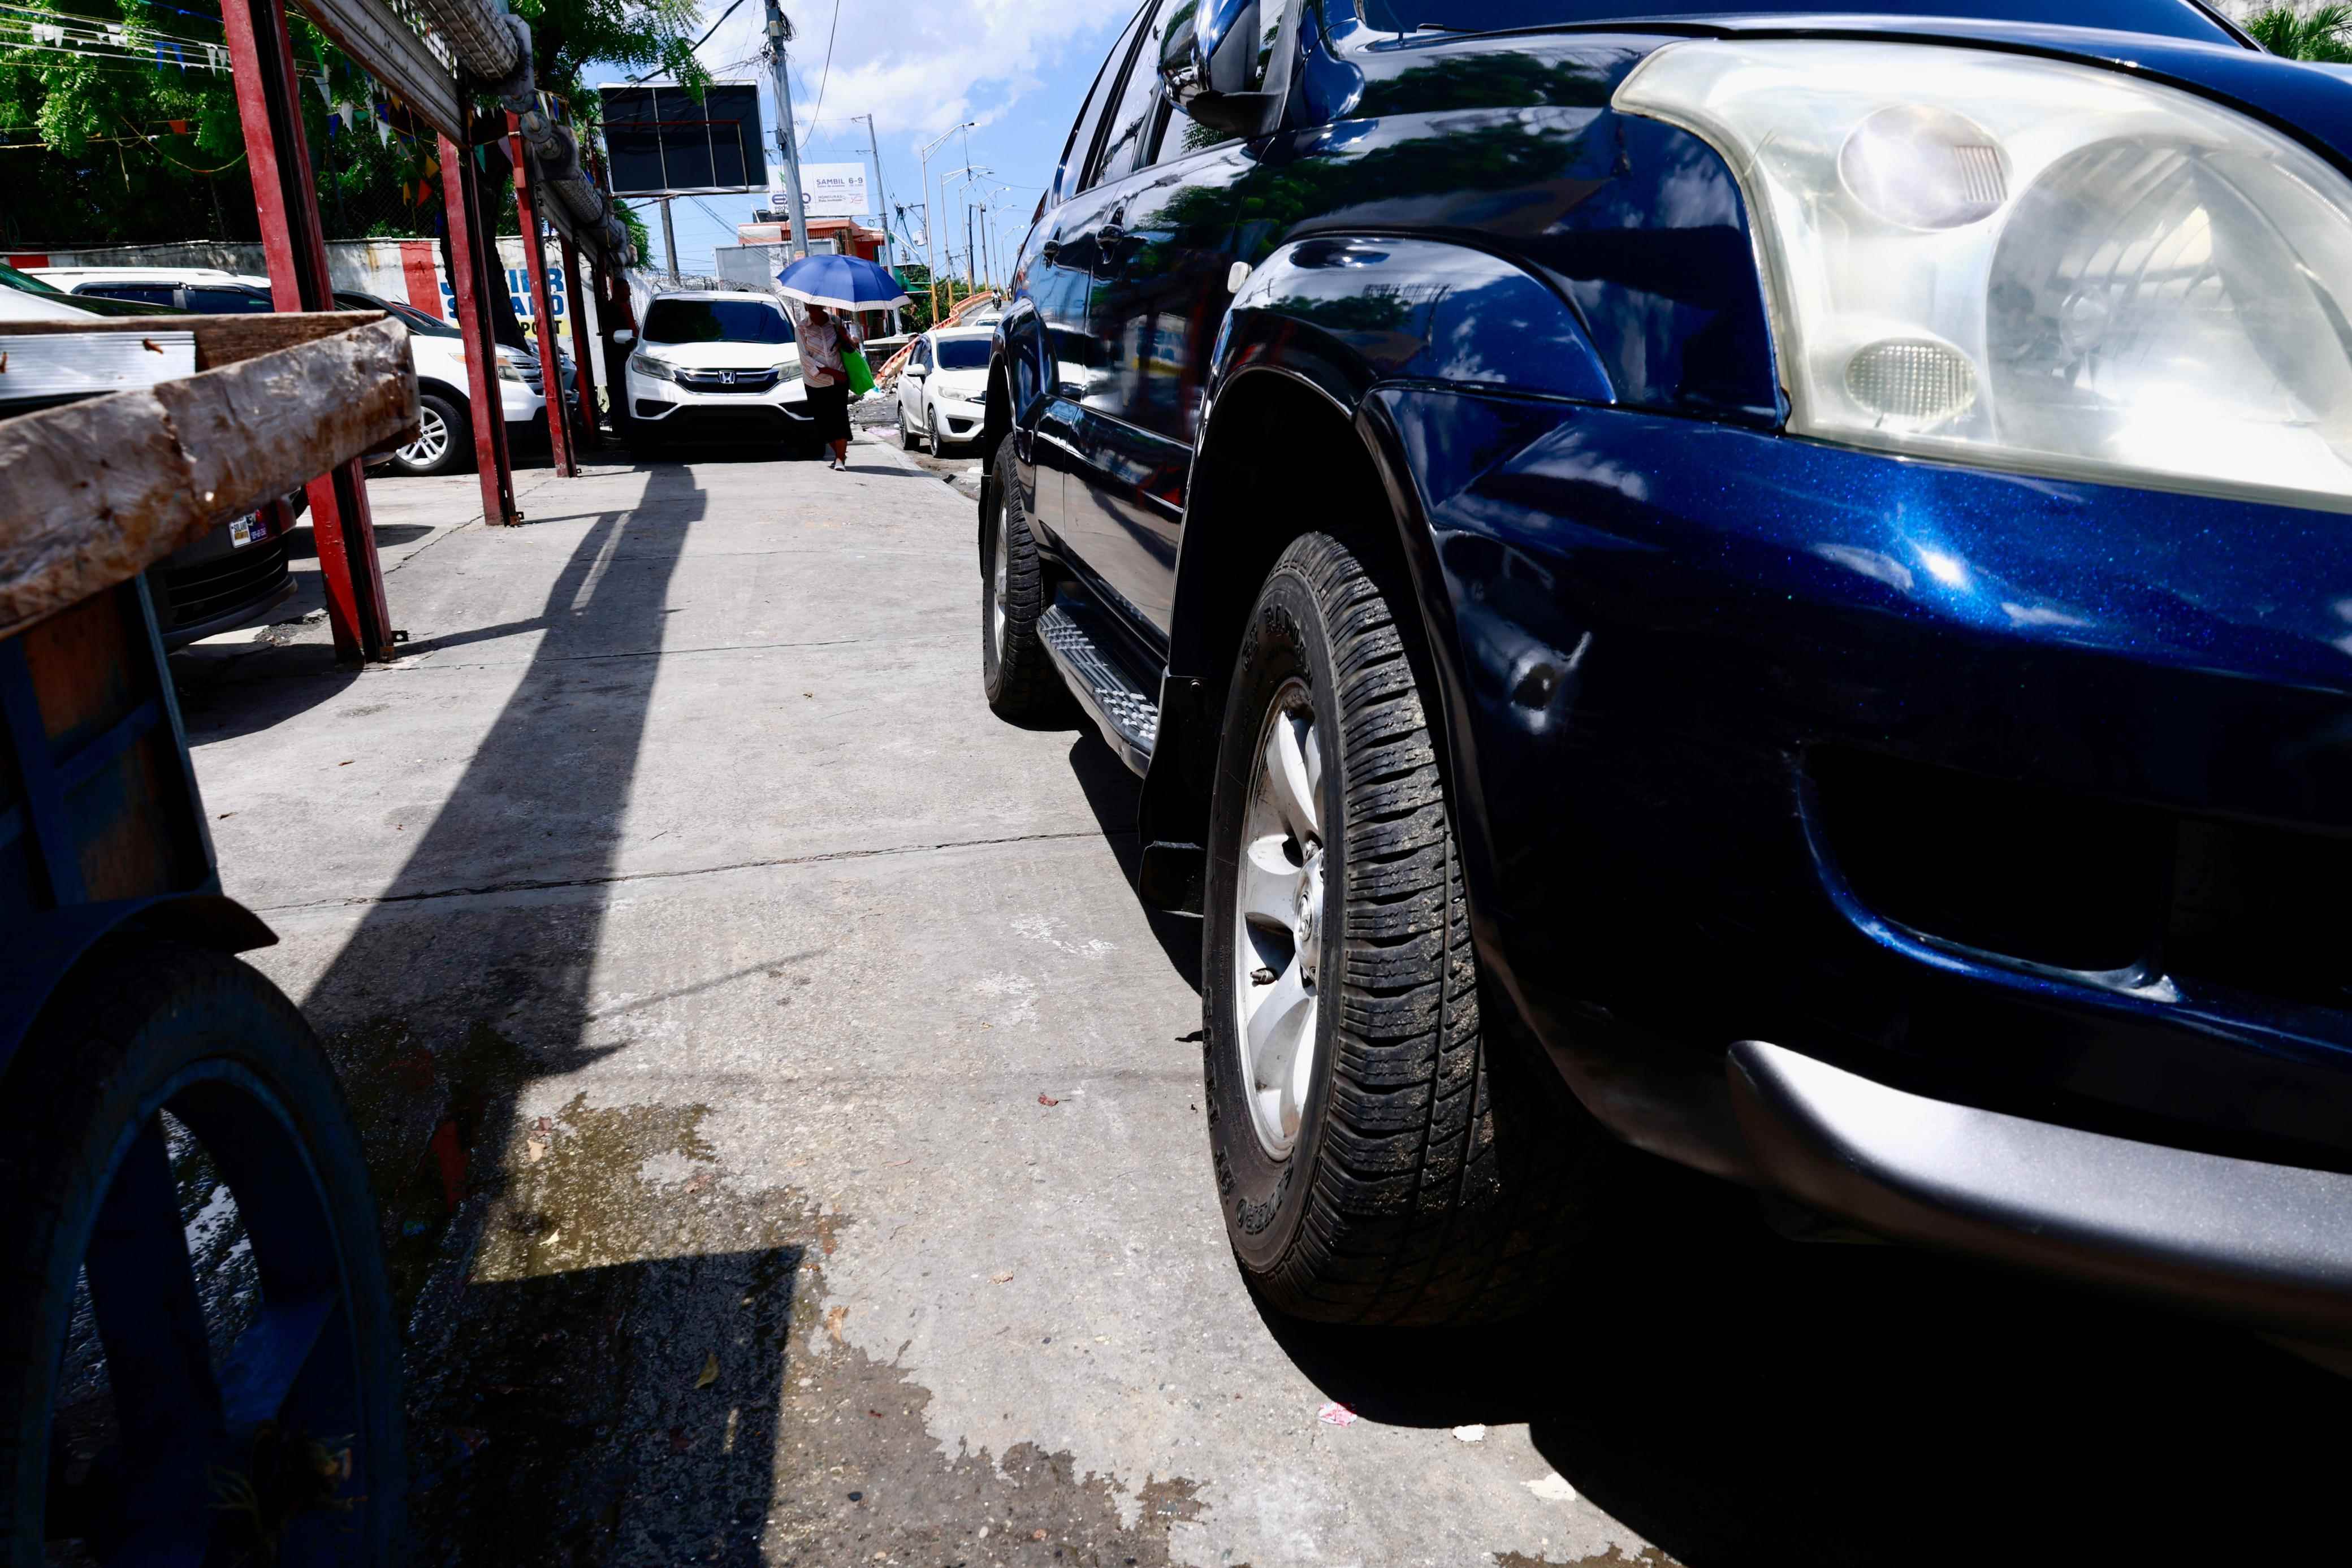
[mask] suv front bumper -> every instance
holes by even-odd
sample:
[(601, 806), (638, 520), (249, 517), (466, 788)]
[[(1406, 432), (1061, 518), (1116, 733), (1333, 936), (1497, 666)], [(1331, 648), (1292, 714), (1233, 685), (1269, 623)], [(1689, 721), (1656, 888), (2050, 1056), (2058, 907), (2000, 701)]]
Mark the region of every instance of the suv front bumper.
[(814, 436), (814, 423), (806, 407), (806, 387), (796, 376), (756, 391), (707, 391), (640, 374), (633, 369), (625, 371), (628, 414), (639, 424), (661, 429), (665, 435), (740, 439), (751, 434), (780, 439)]
[(1765, 1185), (1874, 1231), (2103, 1286), (2125, 1288), (2228, 1318), (2296, 1333), (2341, 1337), (2352, 1332), (2352, 1176), (2179, 1149), (1955, 1104), (1901, 1091), (1780, 1046), (1748, 1040), (1731, 1048), (1728, 1071), (1734, 1109)]
[(1685, 1164), (1780, 1191), (1868, 1227), (2309, 1333), (2352, 1335), (2352, 958), (2336, 915), (2352, 856), (2352, 670), (2334, 575), (2340, 517), (2264, 503), (2042, 480), (1886, 457), (1699, 421), (1401, 387), (1374, 393), (1370, 421), (1409, 502), (1444, 704), (1481, 962), (1590, 1112), (1623, 1139)]

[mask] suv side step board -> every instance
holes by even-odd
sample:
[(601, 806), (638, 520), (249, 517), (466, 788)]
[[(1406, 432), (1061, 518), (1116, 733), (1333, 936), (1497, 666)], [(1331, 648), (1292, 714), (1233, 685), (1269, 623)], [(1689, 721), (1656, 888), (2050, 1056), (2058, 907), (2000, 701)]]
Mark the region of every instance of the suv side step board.
[(1037, 621), (1040, 638), (1070, 690), (1097, 723), (1110, 748), (1139, 777), (1147, 771), (1159, 730), (1159, 707), (1140, 679), (1129, 673), (1115, 653), (1117, 633), (1104, 622), (1102, 612), (1087, 601), (1065, 594), (1046, 609)]

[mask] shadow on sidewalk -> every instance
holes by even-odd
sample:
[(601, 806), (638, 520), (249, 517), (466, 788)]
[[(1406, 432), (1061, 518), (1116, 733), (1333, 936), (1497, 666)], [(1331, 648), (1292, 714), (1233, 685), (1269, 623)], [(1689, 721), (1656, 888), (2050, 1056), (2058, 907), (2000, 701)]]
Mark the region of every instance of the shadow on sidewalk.
[(1535, 1447), (1573, 1490), (1691, 1568), (1747, 1564), (1854, 1565), (2191, 1561), (2225, 1539), (2247, 1550), (2333, 1537), (2352, 1386), (2245, 1333), (1892, 1246), (1798, 1246), (1766, 1230), (1750, 1195), (1627, 1151), (1607, 1204), (1609, 1222), (1569, 1287), (1516, 1322), (1464, 1330), (1355, 1330), (1265, 1317), (1270, 1331), (1317, 1385), (1371, 1420), (1421, 1427), (1528, 1422)]
[[(697, 1131), (699, 1106), (572, 1107), (522, 1125), (517, 1098), (532, 1081), (577, 1071), (627, 1049), (629, 1020), (598, 1022), (592, 979), (659, 664), (665, 602), (687, 536), (708, 505), (689, 469), (653, 467), (635, 506), (589, 520), (536, 618), (500, 630), (541, 632), (532, 658), (405, 863), (304, 1000), (353, 1098), (385, 1214), (395, 1285), (408, 1309), (412, 1514), (419, 1562), (754, 1563), (773, 1485), (774, 1431), (800, 1250), (768, 1214), (732, 1206)], [(696, 1210), (696, 1256), (670, 1256), (687, 1207)]]

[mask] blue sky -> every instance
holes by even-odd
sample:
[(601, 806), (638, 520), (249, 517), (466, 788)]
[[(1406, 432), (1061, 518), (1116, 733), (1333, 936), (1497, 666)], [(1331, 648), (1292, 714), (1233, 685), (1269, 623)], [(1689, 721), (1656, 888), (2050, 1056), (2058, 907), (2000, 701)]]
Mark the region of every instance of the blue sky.
[[(868, 0), (785, 0), (797, 37), (791, 48), (792, 84), (803, 162), (867, 162), (866, 125), (850, 117), (872, 113), (889, 201), (910, 208), (908, 221), (920, 235), (919, 148), (964, 120), (980, 123), (949, 139), (929, 160), (936, 204), (938, 177), (969, 163), (994, 171), (981, 185), (998, 207), (999, 231), (1007, 247), (1017, 245), (1087, 89), (1135, 0), (977, 0), (960, 8), (917, 5), (875, 5)], [(763, 0), (743, 0), (703, 45), (699, 56), (719, 80), (758, 80), (771, 156), (775, 108), (761, 59)], [(735, 225), (748, 221), (761, 200), (748, 195), (677, 199), (672, 206), (681, 269), (707, 271), (715, 246), (736, 243)], [(939, 236), (941, 248), (965, 248), (962, 197), (950, 191)], [(704, 0), (703, 28), (726, 10), (726, 0)], [(622, 80), (621, 72), (591, 70), (591, 82)], [(658, 217), (648, 206), (644, 214), (659, 250)]]

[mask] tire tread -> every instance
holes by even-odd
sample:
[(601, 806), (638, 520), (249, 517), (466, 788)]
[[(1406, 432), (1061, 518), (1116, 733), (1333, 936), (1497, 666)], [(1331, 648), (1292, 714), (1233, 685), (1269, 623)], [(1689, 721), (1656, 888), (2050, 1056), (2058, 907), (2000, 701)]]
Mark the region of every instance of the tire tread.
[(1306, 1198), (1310, 1207), (1286, 1253), (1255, 1281), (1279, 1308), (1313, 1318), (1364, 1323), (1436, 1323), (1488, 1319), (1522, 1309), (1557, 1277), (1572, 1238), (1579, 1127), (1566, 1125), (1518, 1141), (1507, 1171), (1496, 1138), (1496, 1097), (1459, 854), (1429, 718), (1404, 636), (1376, 576), (1341, 538), (1311, 533), (1290, 544), (1273, 571), (1300, 578), (1320, 612), (1339, 710), (1339, 775), (1344, 794), (1343, 956), (1320, 1149)]

